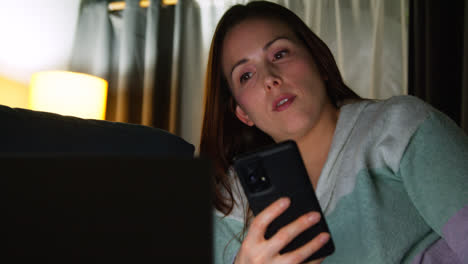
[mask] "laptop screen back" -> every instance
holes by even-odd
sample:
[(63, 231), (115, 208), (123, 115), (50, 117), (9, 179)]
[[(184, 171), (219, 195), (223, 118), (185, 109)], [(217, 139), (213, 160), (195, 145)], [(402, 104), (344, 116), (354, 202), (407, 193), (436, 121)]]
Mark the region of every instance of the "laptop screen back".
[(209, 179), (212, 173), (211, 165), (207, 160), (195, 159), (167, 159), (143, 157), (54, 157), (0, 157), (2, 172), (0, 179), (0, 209), (3, 215), (0, 225), (1, 235), (6, 243), (1, 250), (1, 255), (16, 257), (33, 256), (45, 259), (50, 263), (77, 263), (81, 262), (96, 263), (129, 262), (134, 263), (211, 263), (211, 208)]

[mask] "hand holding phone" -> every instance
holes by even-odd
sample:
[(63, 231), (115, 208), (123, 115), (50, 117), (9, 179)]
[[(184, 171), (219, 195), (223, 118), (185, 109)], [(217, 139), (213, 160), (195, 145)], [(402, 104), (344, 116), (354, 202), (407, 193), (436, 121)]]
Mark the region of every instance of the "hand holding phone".
[[(301, 263), (307, 259), (311, 255), (318, 251), (329, 239), (329, 235), (325, 233), (321, 234), (301, 247), (288, 253), (280, 254), (280, 251), (292, 240), (299, 234), (313, 225), (318, 223), (320, 219), (320, 214), (316, 212), (306, 214), (281, 229), (269, 239), (265, 239), (266, 229), (270, 223), (287, 209), (291, 201), (287, 198), (281, 198), (270, 205), (253, 219), (248, 233), (244, 240), (236, 258), (235, 264), (260, 263)], [(319, 259), (308, 264), (319, 264), (324, 259)]]
[[(234, 166), (255, 217), (239, 252), (238, 258), (250, 258), (255, 247), (255, 254), (261, 254), (260, 258), (266, 258), (270, 261), (282, 258), (293, 258), (296, 263), (318, 259), (332, 254), (334, 250), (334, 245), (329, 235), (329, 231), (305, 168), (299, 151), (294, 141), (287, 141), (264, 149), (237, 157), (234, 161)], [(286, 199), (279, 199), (283, 197), (289, 197)], [(287, 201), (285, 206), (282, 202)]]

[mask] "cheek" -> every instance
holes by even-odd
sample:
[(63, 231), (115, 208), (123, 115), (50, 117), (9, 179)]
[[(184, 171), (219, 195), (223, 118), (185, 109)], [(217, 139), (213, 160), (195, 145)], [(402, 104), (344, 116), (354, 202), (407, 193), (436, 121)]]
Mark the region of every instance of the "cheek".
[(284, 70), (288, 72), (290, 76), (295, 77), (296, 80), (300, 79), (309, 78), (317, 74), (313, 68), (312, 68), (310, 64), (304, 61), (298, 61), (295, 63), (293, 63), (284, 67)]
[(242, 110), (243, 110), (250, 116), (255, 116), (255, 113), (261, 108), (261, 104), (263, 104), (262, 98), (262, 94), (258, 92), (258, 89), (245, 89), (245, 90), (235, 95), (236, 102), (241, 106)]
[(313, 89), (313, 93), (320, 92), (324, 88), (324, 83), (320, 75), (317, 71), (313, 66), (306, 62), (298, 62), (285, 69), (288, 73), (289, 79), (302, 87), (307, 90), (311, 89), (311, 92)]
[(241, 107), (244, 111), (248, 112), (251, 111), (251, 107), (255, 104), (254, 100), (254, 95), (248, 92), (242, 92), (235, 97), (237, 102)]
[(256, 86), (252, 84), (250, 84), (238, 90), (234, 95), (237, 102), (239, 104), (242, 106), (248, 106), (254, 104), (259, 100), (260, 96), (259, 92)]

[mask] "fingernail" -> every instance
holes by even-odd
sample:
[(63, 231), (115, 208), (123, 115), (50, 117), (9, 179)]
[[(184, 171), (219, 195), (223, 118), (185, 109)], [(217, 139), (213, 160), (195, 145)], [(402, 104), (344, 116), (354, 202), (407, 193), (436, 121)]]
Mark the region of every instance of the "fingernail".
[(329, 238), (329, 234), (325, 233), (326, 234), (322, 234), (320, 238), (320, 242), (323, 243), (324, 243), (328, 242)]
[(308, 221), (311, 222), (317, 222), (319, 220), (320, 216), (320, 214), (316, 213), (310, 213), (307, 218)]

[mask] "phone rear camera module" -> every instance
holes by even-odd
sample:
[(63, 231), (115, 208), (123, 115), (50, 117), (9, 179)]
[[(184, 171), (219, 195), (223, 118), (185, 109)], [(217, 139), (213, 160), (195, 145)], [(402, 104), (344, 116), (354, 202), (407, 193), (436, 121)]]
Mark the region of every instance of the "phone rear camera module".
[(251, 164), (251, 165), (247, 167), (245, 172), (247, 185), (249, 189), (250, 192), (254, 193), (263, 191), (269, 188), (270, 188), (270, 182), (261, 164), (255, 163), (257, 164)]

